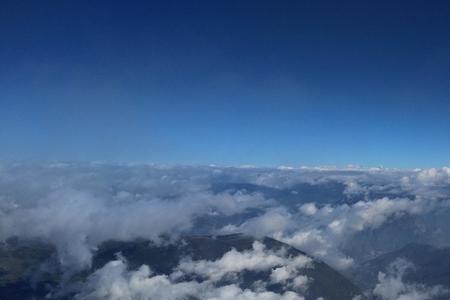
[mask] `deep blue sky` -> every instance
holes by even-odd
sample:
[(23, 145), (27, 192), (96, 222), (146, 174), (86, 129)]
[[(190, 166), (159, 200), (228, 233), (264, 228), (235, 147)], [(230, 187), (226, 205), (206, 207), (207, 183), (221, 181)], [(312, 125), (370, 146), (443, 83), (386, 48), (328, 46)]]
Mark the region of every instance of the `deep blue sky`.
[(450, 1), (135, 1), (27, 1), (13, 0), (0, 2), (0, 159), (93, 160), (196, 164), (316, 165), (331, 164), (382, 165), (396, 167), (418, 167), (450, 165)]

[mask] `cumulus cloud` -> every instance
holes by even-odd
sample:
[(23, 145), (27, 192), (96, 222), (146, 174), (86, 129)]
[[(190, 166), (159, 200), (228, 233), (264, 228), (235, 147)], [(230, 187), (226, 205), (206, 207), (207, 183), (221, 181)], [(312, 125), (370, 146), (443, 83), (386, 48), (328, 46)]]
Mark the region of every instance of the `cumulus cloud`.
[(433, 197), (437, 198), (448, 197), (448, 188), (450, 184), (450, 167), (443, 167), (439, 168), (422, 169), (414, 170), (412, 173), (406, 174), (401, 178), (401, 183), (403, 188), (417, 195), (421, 195), (427, 197)]
[(447, 183), (447, 185), (450, 181), (450, 168), (446, 167), (445, 167), (438, 169), (434, 168), (422, 170), (417, 173), (417, 180), (418, 180), (422, 183), (428, 185), (435, 185), (441, 183)]
[[(276, 265), (281, 265), (292, 262), (299, 268), (304, 267), (311, 260), (301, 257), (297, 259), (278, 256), (273, 253), (267, 253), (262, 244), (255, 242), (251, 251), (240, 253), (235, 250), (226, 253), (223, 257), (216, 261), (183, 261), (171, 275), (155, 275), (148, 266), (143, 265), (137, 270), (128, 270), (126, 261), (122, 259), (111, 261), (90, 276), (80, 292), (75, 298), (79, 300), (99, 299), (120, 300), (142, 300), (149, 299), (174, 300), (181, 299), (236, 300), (303, 300), (304, 298), (294, 291), (286, 291), (281, 294), (268, 291), (262, 285), (255, 289), (243, 289), (236, 284), (217, 285), (217, 281), (228, 273), (233, 272), (239, 272), (243, 270), (251, 270), (256, 271), (271, 268)], [(298, 289), (306, 287), (307, 280), (306, 276), (298, 276), (291, 274), (289, 278), (293, 276)], [(188, 280), (183, 281), (184, 275), (193, 273), (200, 274), (207, 279), (202, 281)]]
[(238, 227), (235, 227), (234, 230), (239, 232), (243, 232), (257, 236), (261, 237), (264, 236), (273, 236), (296, 226), (295, 222), (292, 218), (292, 214), (288, 212), (287, 208), (281, 207), (277, 207), (275, 208), (270, 208), (265, 211), (265, 213), (257, 217), (247, 220), (242, 224)]
[(364, 195), (367, 197), (368, 190), (364, 187), (360, 185), (357, 181), (352, 179), (349, 179), (345, 181), (346, 188), (345, 186), (344, 194), (348, 197), (356, 196), (358, 195)]
[(118, 260), (109, 262), (101, 269), (91, 275), (82, 292), (75, 297), (77, 299), (108, 299), (112, 300), (139, 299), (182, 299), (199, 293), (201, 286), (196, 282), (187, 282), (175, 283), (171, 282), (167, 275), (157, 275), (153, 276), (149, 267), (145, 265), (141, 266), (138, 270), (129, 272), (124, 261)]
[(389, 266), (387, 273), (380, 272), (378, 275), (378, 282), (373, 291), (374, 295), (379, 297), (384, 300), (424, 300), (433, 299), (439, 296), (448, 295), (448, 290), (447, 290), (440, 286), (427, 287), (421, 284), (408, 283), (404, 281), (404, 276), (408, 270), (414, 268), (412, 264), (406, 260), (399, 258)]
[(300, 208), (300, 210), (303, 214), (310, 215), (314, 215), (318, 210), (315, 204), (316, 203), (307, 203), (303, 204)]
[(346, 255), (339, 250), (341, 245), (343, 244), (356, 233), (366, 230), (373, 230), (379, 228), (389, 220), (406, 216), (424, 215), (430, 212), (448, 208), (450, 204), (448, 200), (418, 197), (413, 200), (405, 198), (396, 198), (392, 199), (386, 197), (370, 201), (359, 201), (353, 204), (331, 205), (325, 205), (319, 208), (313, 203), (307, 203), (300, 206), (298, 214), (293, 214), (284, 209), (270, 209), (264, 214), (253, 218), (245, 222), (238, 227), (226, 228), (261, 235), (268, 235), (294, 246), (322, 259), (331, 265), (342, 270), (350, 267), (354, 264), (354, 259)]
[(0, 240), (13, 236), (40, 239), (54, 244), (58, 250), (60, 261), (66, 267), (82, 268), (89, 266), (93, 249), (102, 242), (109, 239), (122, 240), (132, 240), (138, 238), (145, 238), (158, 241), (161, 235), (176, 236), (190, 231), (197, 217), (213, 215), (229, 216), (240, 213), (249, 208), (262, 207), (267, 204), (263, 196), (256, 194), (247, 194), (211, 193), (206, 182), (216, 175), (209, 169), (203, 170), (178, 168), (175, 170), (141, 166), (79, 165), (23, 166), (14, 166), (4, 167), (0, 177), (1, 197), (6, 199), (0, 208)]
[(21, 207), (0, 215), (0, 237), (17, 236), (29, 238), (40, 238), (56, 244), (59, 251), (62, 264), (88, 266), (90, 261), (90, 250), (100, 243), (108, 239), (123, 240), (132, 240), (138, 238), (146, 238), (157, 241), (162, 234), (169, 234), (173, 236), (188, 231), (192, 227), (195, 216), (209, 213), (213, 211), (227, 215), (239, 212), (252, 205), (258, 205), (252, 196), (198, 193), (173, 200), (155, 199), (135, 199), (134, 201), (118, 203), (110, 202), (108, 198), (96, 196), (92, 193), (70, 189), (60, 189), (49, 194), (39, 206)]
[(220, 281), (224, 276), (237, 274), (243, 271), (262, 271), (271, 270), (271, 278), (276, 282), (286, 281), (290, 279), (294, 280), (297, 276), (300, 269), (312, 267), (312, 259), (306, 256), (300, 254), (294, 257), (286, 257), (286, 254), (281, 251), (275, 252), (267, 250), (261, 242), (255, 241), (252, 246), (252, 250), (240, 252), (233, 249), (223, 255), (223, 257), (215, 261), (209, 261), (205, 260), (193, 261), (189, 259), (182, 261), (178, 267), (182, 274), (197, 274), (212, 281)]

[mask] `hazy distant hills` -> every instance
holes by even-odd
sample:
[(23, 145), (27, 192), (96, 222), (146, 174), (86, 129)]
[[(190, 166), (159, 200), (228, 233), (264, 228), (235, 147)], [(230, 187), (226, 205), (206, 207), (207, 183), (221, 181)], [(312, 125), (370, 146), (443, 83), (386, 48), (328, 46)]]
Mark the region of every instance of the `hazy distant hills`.
[(429, 286), (441, 285), (450, 290), (450, 248), (436, 248), (428, 245), (420, 244), (410, 244), (395, 251), (384, 254), (374, 259), (367, 261), (359, 266), (356, 272), (355, 281), (359, 286), (368, 288), (374, 286), (377, 281), (378, 272), (385, 272), (392, 263), (398, 259), (403, 259), (409, 262), (414, 266), (404, 274), (404, 281), (422, 284)]
[(389, 187), (384, 187), (383, 191), (369, 190), (370, 186), (367, 186), (368, 190), (367, 194), (345, 194), (346, 186), (343, 182), (335, 180), (326, 180), (326, 181), (311, 183), (306, 182), (298, 183), (285, 188), (278, 188), (249, 183), (227, 182), (217, 182), (213, 184), (211, 190), (215, 193), (225, 192), (225, 191), (233, 193), (239, 192), (245, 194), (260, 193), (269, 199), (274, 199), (281, 204), (287, 207), (296, 208), (300, 204), (313, 201), (317, 204), (352, 204), (367, 198), (375, 198), (389, 197), (393, 198), (398, 197), (403, 197), (413, 199), (414, 195), (406, 192), (393, 189), (389, 191)]
[(228, 191), (229, 192), (234, 193), (238, 192), (251, 194), (252, 193), (260, 193), (269, 199), (276, 199), (279, 203), (289, 207), (295, 208), (298, 205), (305, 202), (309, 202), (313, 200), (319, 203), (340, 203), (348, 200), (343, 193), (345, 189), (345, 185), (340, 182), (334, 181), (329, 181), (317, 184), (299, 183), (288, 188), (277, 188), (254, 184), (246, 183), (224, 183), (220, 182), (216, 183), (212, 186), (212, 191), (216, 193)]

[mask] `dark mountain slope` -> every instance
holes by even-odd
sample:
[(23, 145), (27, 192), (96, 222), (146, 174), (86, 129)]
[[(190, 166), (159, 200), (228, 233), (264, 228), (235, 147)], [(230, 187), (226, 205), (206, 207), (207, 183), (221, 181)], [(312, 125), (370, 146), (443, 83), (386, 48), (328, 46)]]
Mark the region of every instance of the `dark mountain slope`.
[[(147, 241), (125, 242), (109, 242), (102, 245), (96, 254), (94, 260), (94, 268), (99, 268), (109, 261), (115, 259), (118, 252), (126, 258), (131, 268), (135, 268), (143, 264), (149, 265), (158, 274), (169, 274), (182, 257), (189, 256), (194, 260), (218, 260), (227, 252), (234, 248), (239, 252), (252, 249), (255, 238), (243, 235), (237, 234), (224, 236), (192, 236), (183, 238), (183, 242), (178, 245), (156, 246)], [(320, 261), (314, 260), (313, 267), (302, 270), (301, 274), (307, 276), (312, 279), (306, 295), (306, 299), (315, 299), (321, 296), (327, 299), (351, 299), (360, 292), (354, 284), (332, 268)], [(265, 238), (260, 241), (269, 249), (275, 251), (282, 248), (286, 249), (288, 256), (307, 255), (292, 247), (271, 238)], [(252, 272), (243, 275), (243, 281), (240, 285), (244, 288), (259, 280), (269, 282), (269, 273), (250, 274)], [(273, 284), (268, 289), (278, 293), (282, 287)]]
[[(69, 280), (75, 287), (83, 281), (93, 272), (112, 260), (116, 260), (118, 252), (126, 259), (130, 270), (134, 270), (144, 264), (148, 265), (156, 274), (170, 274), (179, 263), (181, 259), (188, 256), (195, 260), (218, 260), (227, 252), (234, 248), (240, 252), (252, 249), (252, 245), (256, 241), (253, 237), (237, 234), (224, 236), (190, 236), (182, 238), (177, 242), (158, 245), (146, 240), (139, 240), (130, 242), (108, 241), (100, 245), (94, 256), (92, 268), (81, 273), (73, 275)], [(55, 258), (55, 250), (51, 247), (37, 243), (16, 243), (12, 245), (0, 245), (0, 300), (55, 299), (70, 299), (75, 292), (65, 296), (54, 296), (50, 298), (45, 298), (48, 291), (57, 290), (61, 285), (63, 276)], [(313, 259), (311, 268), (301, 269), (299, 275), (305, 275), (311, 279), (306, 294), (306, 299), (315, 299), (320, 296), (326, 299), (351, 299), (360, 292), (358, 288), (350, 281), (324, 263)], [(268, 283), (268, 290), (279, 292), (284, 291), (284, 286), (279, 283), (275, 284), (269, 283), (271, 270), (260, 272), (244, 271), (239, 274), (237, 278), (218, 284), (227, 284), (234, 283), (238, 284), (243, 288), (248, 288), (259, 280)], [(271, 238), (265, 238), (259, 241), (265, 245), (267, 250), (277, 251), (283, 248), (287, 256), (294, 257), (307, 254)], [(67, 286), (67, 276), (64, 284)]]

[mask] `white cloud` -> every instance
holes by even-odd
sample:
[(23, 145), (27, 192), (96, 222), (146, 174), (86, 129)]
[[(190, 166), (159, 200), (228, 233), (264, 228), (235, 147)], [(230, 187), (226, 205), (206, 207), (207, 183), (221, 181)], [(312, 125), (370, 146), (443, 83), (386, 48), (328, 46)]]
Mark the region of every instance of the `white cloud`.
[(126, 262), (122, 260), (116, 260), (108, 263), (102, 268), (98, 270), (90, 276), (79, 294), (75, 298), (79, 300), (96, 300), (100, 299), (117, 300), (181, 300), (190, 297), (195, 297), (199, 299), (212, 300), (304, 300), (304, 298), (295, 292), (289, 291), (279, 294), (263, 290), (242, 289), (235, 284), (220, 286), (216, 286), (213, 281), (207, 280), (202, 282), (192, 281), (176, 281), (173, 278), (178, 276), (154, 275), (148, 266), (144, 265), (135, 271), (128, 271)]
[[(342, 170), (335, 168), (316, 168), (285, 170), (262, 168), (200, 167), (177, 167), (138, 165), (118, 165), (91, 163), (14, 164), (2, 163), (0, 167), (0, 240), (16, 235), (27, 238), (41, 238), (57, 246), (60, 260), (68, 267), (83, 267), (89, 265), (93, 250), (102, 242), (109, 239), (126, 240), (141, 238), (156, 240), (163, 234), (173, 236), (192, 233), (199, 217), (218, 218), (224, 217), (225, 221), (206, 229), (215, 232), (224, 226), (222, 232), (243, 232), (257, 236), (270, 235), (322, 259), (333, 266), (343, 269), (352, 265), (356, 259), (341, 252), (350, 239), (357, 234), (366, 230), (373, 232), (388, 225), (391, 220), (400, 219), (405, 216), (415, 217), (430, 216), (431, 221), (420, 223), (421, 228), (428, 226), (427, 232), (442, 232), (450, 222), (446, 212), (449, 208), (448, 191), (450, 184), (450, 168), (407, 171), (381, 169), (373, 171), (360, 169)], [(309, 194), (306, 202), (295, 203), (296, 199), (306, 200), (301, 189), (293, 188), (304, 183), (316, 185), (334, 181), (345, 184), (344, 195), (364, 195), (365, 201), (344, 203), (328, 199), (325, 204), (322, 199), (312, 199)], [(261, 193), (213, 193), (209, 188), (216, 183), (249, 183), (289, 190), (289, 201), (294, 204), (288, 207), (283, 189), (279, 194), (271, 194), (271, 199), (265, 199)], [(444, 232), (436, 238), (436, 244), (450, 244), (450, 240)], [(425, 242), (432, 243), (431, 236), (427, 234)], [(235, 216), (248, 211), (254, 209), (252, 213)], [(342, 195), (336, 195), (336, 199), (342, 199)], [(382, 196), (370, 197), (371, 193)], [(383, 198), (386, 192), (392, 193)]]
[(425, 214), (449, 207), (450, 201), (431, 198), (429, 199), (418, 197), (414, 200), (403, 198), (392, 199), (386, 197), (370, 201), (360, 201), (352, 205), (344, 204), (335, 206), (327, 205), (318, 208), (312, 203), (307, 203), (300, 207), (300, 215), (294, 215), (282, 209), (271, 209), (264, 214), (249, 220), (240, 226), (233, 229), (250, 233), (256, 232), (261, 235), (268, 235), (301, 249), (339, 269), (345, 269), (352, 266), (354, 262), (352, 258), (340, 252), (340, 247), (356, 233), (366, 230), (373, 230), (379, 228), (392, 218), (397, 218), (407, 215), (412, 216)]
[(367, 189), (360, 185), (356, 180), (352, 179), (349, 179), (345, 181), (346, 188), (345, 186), (344, 194), (349, 197), (357, 195), (363, 195), (367, 193), (368, 192)]
[(179, 263), (178, 270), (185, 274), (197, 274), (213, 281), (218, 281), (227, 275), (231, 275), (236, 274), (244, 270), (251, 271), (261, 271), (274, 269), (275, 273), (274, 278), (276, 278), (276, 268), (285, 267), (290, 276), (284, 279), (290, 279), (296, 276), (299, 269), (312, 266), (312, 259), (301, 254), (295, 257), (285, 257), (284, 251), (278, 252), (268, 251), (261, 242), (255, 241), (252, 246), (252, 250), (240, 252), (234, 249), (226, 253), (219, 259), (215, 261), (202, 260), (194, 261), (186, 259)]
[(208, 182), (216, 175), (208, 169), (160, 169), (146, 166), (76, 165), (68, 165), (52, 166), (14, 166), (4, 169), (0, 176), (0, 197), (5, 199), (0, 206), (0, 241), (12, 236), (41, 239), (55, 245), (58, 250), (60, 260), (65, 267), (81, 268), (89, 266), (93, 249), (102, 242), (109, 239), (122, 240), (132, 240), (138, 238), (145, 238), (157, 241), (162, 234), (167, 234), (172, 237), (190, 231), (196, 218), (200, 216), (222, 215), (229, 216), (243, 212), (248, 208), (263, 207), (270, 203), (259, 194), (225, 193), (213, 194), (208, 189)]
[(422, 170), (418, 172), (417, 177), (417, 178), (420, 182), (424, 184), (431, 185), (440, 183), (444, 182), (448, 183), (450, 179), (450, 168), (446, 167), (442, 167), (444, 168), (438, 169), (434, 168)]
[(389, 266), (387, 274), (380, 272), (378, 275), (378, 282), (373, 291), (374, 295), (379, 297), (384, 300), (424, 300), (433, 299), (438, 296), (442, 296), (448, 294), (448, 291), (440, 286), (428, 287), (419, 284), (407, 283), (404, 280), (404, 276), (408, 270), (415, 267), (411, 263), (403, 259), (398, 259)]
[(127, 271), (127, 267), (124, 261), (118, 260), (109, 262), (101, 269), (95, 272), (88, 280), (81, 293), (74, 298), (79, 299), (91, 300), (106, 299), (113, 300), (152, 299), (171, 300), (182, 299), (188, 296), (198, 294), (201, 290), (201, 285), (196, 282), (186, 282), (174, 283), (165, 275), (152, 275), (150, 268), (145, 265), (141, 266), (137, 271)]
[(300, 209), (301, 212), (306, 215), (314, 215), (317, 211), (318, 210), (315, 204), (316, 203), (306, 203), (301, 206)]
[(253, 235), (261, 237), (262, 236), (272, 236), (279, 233), (284, 231), (295, 226), (295, 222), (292, 218), (292, 215), (284, 207), (268, 208), (264, 214), (246, 221), (238, 227), (237, 226), (238, 231), (244, 232)]

